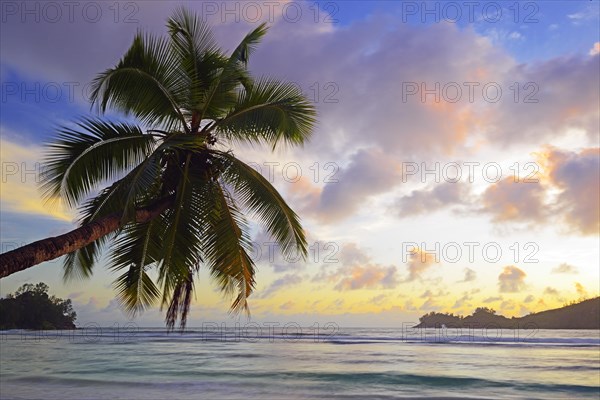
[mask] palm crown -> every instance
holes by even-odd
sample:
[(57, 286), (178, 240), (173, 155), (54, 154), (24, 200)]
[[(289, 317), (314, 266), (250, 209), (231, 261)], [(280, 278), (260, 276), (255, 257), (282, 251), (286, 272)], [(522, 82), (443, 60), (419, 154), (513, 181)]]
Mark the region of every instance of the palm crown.
[[(246, 215), (257, 219), (278, 243), (284, 254), (297, 253), (306, 254), (306, 239), (298, 217), (271, 184), (255, 170), (235, 157), (229, 147), (236, 142), (259, 142), (274, 147), (279, 143), (301, 145), (308, 139), (315, 123), (315, 109), (295, 85), (265, 78), (253, 79), (247, 71), (248, 58), (267, 30), (264, 24), (250, 32), (228, 57), (217, 47), (208, 26), (195, 15), (180, 8), (167, 22), (169, 34), (166, 38), (140, 33), (136, 35), (130, 48), (116, 66), (100, 74), (93, 82), (92, 102), (102, 112), (113, 109), (135, 117), (144, 128), (130, 123), (117, 123), (95, 118), (82, 119), (75, 128), (60, 128), (55, 141), (49, 145), (42, 188), (47, 198), (61, 198), (69, 207), (79, 207), (81, 225), (88, 224), (110, 214), (119, 213), (121, 220), (119, 229), (66, 256), (64, 262), (64, 277), (89, 277), (104, 244), (110, 244), (109, 261), (111, 269), (122, 272), (115, 282), (118, 298), (125, 309), (134, 314), (160, 300), (161, 306), (167, 306), (166, 323), (171, 330), (178, 319), (184, 329), (194, 289), (194, 276), (202, 265), (207, 267), (222, 291), (234, 297), (232, 311), (248, 310), (247, 299), (254, 287), (255, 265), (249, 254), (251, 246)], [(151, 220), (136, 220), (136, 210), (158, 204), (160, 210)], [(152, 267), (158, 271), (156, 283), (147, 273)]]

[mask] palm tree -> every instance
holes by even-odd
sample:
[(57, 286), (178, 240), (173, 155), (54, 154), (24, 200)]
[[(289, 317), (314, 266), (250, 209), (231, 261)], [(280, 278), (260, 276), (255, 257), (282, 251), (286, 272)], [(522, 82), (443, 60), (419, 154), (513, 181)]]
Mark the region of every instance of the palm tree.
[[(47, 199), (59, 199), (70, 207), (78, 207), (80, 227), (64, 235), (39, 241), (0, 255), (0, 278), (64, 254), (64, 278), (90, 276), (104, 246), (110, 245), (109, 268), (121, 272), (115, 282), (117, 296), (124, 308), (134, 315), (160, 300), (161, 307), (167, 306), (166, 324), (172, 330), (178, 319), (184, 329), (194, 289), (194, 276), (205, 265), (223, 292), (234, 297), (232, 311), (248, 310), (247, 299), (254, 287), (255, 265), (249, 254), (251, 246), (246, 215), (260, 222), (278, 243), (284, 254), (306, 254), (306, 239), (298, 217), (271, 184), (255, 170), (235, 157), (230, 148), (235, 143), (265, 143), (274, 149), (277, 144), (302, 145), (310, 136), (316, 121), (314, 107), (293, 84), (265, 78), (253, 79), (247, 69), (248, 58), (267, 31), (264, 24), (251, 31), (228, 57), (216, 46), (210, 28), (193, 13), (179, 8), (167, 22), (169, 35), (165, 38), (138, 32), (130, 48), (116, 66), (102, 73), (93, 81), (92, 102), (102, 113), (111, 109), (136, 117), (141, 126), (92, 118), (81, 119), (75, 126), (60, 128), (55, 141), (49, 145), (42, 188)], [(148, 273), (151, 268), (158, 272), (155, 283)]]

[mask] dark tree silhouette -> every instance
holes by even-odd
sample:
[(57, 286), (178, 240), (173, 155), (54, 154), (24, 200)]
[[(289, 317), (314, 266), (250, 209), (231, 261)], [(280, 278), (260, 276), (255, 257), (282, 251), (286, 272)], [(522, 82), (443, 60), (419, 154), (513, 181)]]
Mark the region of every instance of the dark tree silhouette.
[(64, 300), (48, 294), (49, 287), (44, 283), (39, 283), (35, 285), (28, 283), (21, 286), (14, 294), (10, 294), (5, 298), (0, 299), (0, 329), (75, 329), (75, 324), (76, 314), (72, 307), (71, 299)]

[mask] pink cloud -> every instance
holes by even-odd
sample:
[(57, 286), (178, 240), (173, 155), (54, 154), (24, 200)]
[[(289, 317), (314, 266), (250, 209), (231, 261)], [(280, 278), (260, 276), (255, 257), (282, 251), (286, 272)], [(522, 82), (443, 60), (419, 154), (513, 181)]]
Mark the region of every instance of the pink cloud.
[(506, 266), (503, 271), (498, 277), (498, 283), (500, 292), (504, 292), (509, 293), (518, 292), (522, 290), (526, 287), (525, 279), (527, 275), (524, 271), (520, 269), (515, 266)]

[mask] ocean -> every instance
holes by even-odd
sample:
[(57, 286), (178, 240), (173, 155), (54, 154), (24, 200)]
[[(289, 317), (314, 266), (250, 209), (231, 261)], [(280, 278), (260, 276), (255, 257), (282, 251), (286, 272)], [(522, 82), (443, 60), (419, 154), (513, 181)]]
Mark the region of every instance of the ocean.
[(450, 329), (404, 330), (396, 329), (311, 327), (303, 329), (297, 325), (269, 328), (254, 326), (221, 328), (216, 325), (167, 334), (164, 328), (101, 328), (93, 326), (78, 331), (5, 331), (0, 334), (0, 398), (5, 399), (345, 399), (438, 398), (506, 399), (598, 399), (600, 395), (600, 331), (556, 330), (521, 331), (497, 330), (457, 332)]

